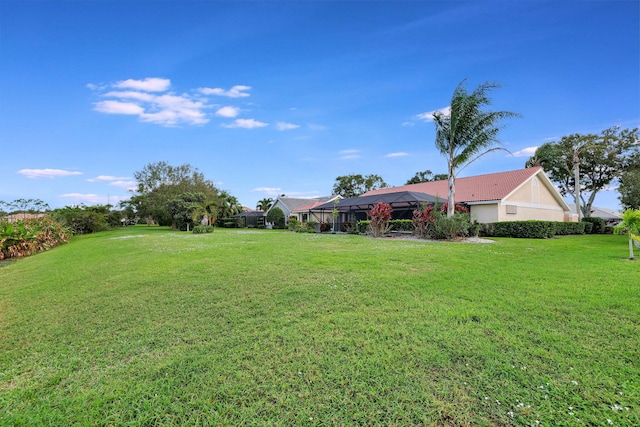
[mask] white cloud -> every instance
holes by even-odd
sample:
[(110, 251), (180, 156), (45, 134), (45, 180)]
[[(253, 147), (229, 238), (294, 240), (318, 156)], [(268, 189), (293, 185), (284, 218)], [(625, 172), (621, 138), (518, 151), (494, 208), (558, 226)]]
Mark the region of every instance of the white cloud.
[(230, 106), (224, 106), (217, 110), (215, 114), (222, 117), (232, 118), (236, 117), (239, 113), (240, 109), (236, 107)]
[(261, 122), (254, 119), (236, 119), (233, 123), (229, 124), (222, 125), (223, 127), (230, 128), (241, 128), (250, 129), (263, 127), (268, 126), (268, 123)]
[(232, 98), (247, 97), (251, 94), (247, 93), (251, 88), (250, 86), (240, 85), (234, 85), (231, 89), (227, 90), (220, 88), (199, 88), (198, 91), (203, 94), (208, 95), (212, 95), (223, 96)]
[(434, 119), (434, 115), (435, 113), (439, 113), (445, 116), (449, 116), (451, 110), (450, 106), (436, 110), (419, 114), (418, 113), (415, 117), (420, 120), (428, 121), (432, 121)]
[(386, 157), (390, 158), (399, 157), (407, 156), (409, 154), (405, 152), (396, 152), (394, 153), (390, 153), (385, 156)]
[(264, 193), (270, 196), (277, 196), (281, 194), (282, 194), (282, 189), (278, 187), (259, 187), (252, 190), (250, 191), (255, 192), (259, 192)]
[(129, 79), (117, 82), (112, 86), (120, 89), (131, 89), (144, 91), (149, 92), (162, 92), (168, 90), (171, 84), (169, 79), (157, 78), (146, 78), (143, 80), (139, 80)]
[(119, 177), (111, 176), (101, 175), (94, 178), (87, 179), (87, 182), (94, 182), (107, 181), (126, 180), (131, 178), (125, 177)]
[(359, 155), (345, 155), (340, 157), (340, 160), (344, 160), (355, 159), (361, 158), (361, 156)]
[(534, 146), (535, 147), (527, 147), (521, 150), (512, 153), (512, 157), (530, 157), (534, 155), (538, 147)]
[(118, 180), (110, 183), (109, 185), (130, 190), (136, 190), (137, 188), (137, 184), (139, 184), (135, 181), (128, 180)]
[(95, 110), (99, 112), (110, 114), (139, 115), (144, 114), (144, 108), (134, 103), (108, 100), (106, 101), (102, 101), (95, 103)]
[(277, 122), (275, 126), (276, 126), (276, 129), (281, 131), (297, 129), (301, 126), (295, 124), (284, 122)]
[(48, 178), (52, 179), (58, 177), (71, 176), (78, 175), (82, 175), (82, 172), (61, 170), (62, 169), (21, 169), (16, 173), (23, 175), (28, 178), (34, 179), (41, 178)]
[(357, 153), (360, 151), (356, 149), (348, 149), (346, 150), (342, 150), (338, 152), (341, 154), (352, 154)]

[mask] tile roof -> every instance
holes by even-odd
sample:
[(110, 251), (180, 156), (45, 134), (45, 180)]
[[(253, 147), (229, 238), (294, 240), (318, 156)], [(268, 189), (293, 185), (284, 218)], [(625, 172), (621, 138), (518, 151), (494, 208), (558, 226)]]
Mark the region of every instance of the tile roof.
[[(503, 199), (530, 178), (542, 170), (540, 166), (524, 169), (459, 178), (455, 179), (455, 198), (456, 202), (475, 202), (499, 200)], [(382, 194), (405, 191), (421, 192), (436, 196), (445, 202), (448, 197), (448, 180), (441, 180), (395, 187), (391, 187), (369, 191), (362, 196), (378, 195)]]

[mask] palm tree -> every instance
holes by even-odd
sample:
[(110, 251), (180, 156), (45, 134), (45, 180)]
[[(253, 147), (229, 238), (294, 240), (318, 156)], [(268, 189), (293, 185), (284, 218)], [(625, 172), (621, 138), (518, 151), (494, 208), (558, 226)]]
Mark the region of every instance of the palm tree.
[(464, 87), (465, 79), (456, 88), (452, 96), (450, 108), (447, 112), (439, 111), (433, 113), (433, 118), (436, 128), (436, 148), (448, 159), (448, 200), (447, 217), (453, 216), (455, 211), (455, 176), (457, 171), (485, 154), (497, 150), (507, 150), (502, 147), (492, 147), (499, 143), (497, 136), (500, 129), (496, 124), (502, 119), (512, 117), (518, 117), (518, 114), (505, 111), (484, 111), (480, 109), (484, 106), (492, 104), (487, 94), (492, 90), (501, 87), (497, 84), (485, 82), (469, 94)]
[(630, 261), (635, 259), (633, 249), (634, 241), (640, 242), (640, 210), (627, 209), (623, 214), (622, 222), (615, 227), (615, 232), (618, 234), (628, 233)]
[(258, 201), (256, 208), (256, 209), (261, 210), (266, 212), (271, 207), (273, 203), (273, 199), (271, 198), (265, 198), (263, 199)]
[(193, 213), (193, 219), (194, 223), (200, 222), (201, 218), (206, 217), (208, 225), (212, 225), (215, 221), (218, 208), (218, 203), (213, 200), (207, 199), (200, 203), (196, 203), (191, 206)]
[(220, 202), (219, 207), (219, 212), (220, 218), (229, 218), (236, 214), (242, 212), (242, 207), (240, 203), (236, 197), (223, 190), (220, 192), (219, 197)]

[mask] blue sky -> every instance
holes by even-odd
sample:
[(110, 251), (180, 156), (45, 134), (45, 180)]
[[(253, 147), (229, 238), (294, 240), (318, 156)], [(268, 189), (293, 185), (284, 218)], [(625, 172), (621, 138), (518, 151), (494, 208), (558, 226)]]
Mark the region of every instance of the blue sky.
[[(493, 93), (493, 109), (518, 112), (523, 118), (507, 120), (499, 139), (513, 155), (503, 152), (488, 155), (461, 171), (459, 177), (522, 168), (533, 148), (573, 133), (597, 133), (614, 125), (631, 128), (640, 126), (640, 1), (302, 1), (1, 1), (0, 13), (0, 199), (37, 198), (55, 208), (73, 204), (115, 203), (129, 197), (134, 172), (153, 162), (188, 163), (252, 209), (261, 198), (284, 194), (294, 197), (328, 196), (337, 176), (349, 174), (379, 174), (389, 185), (402, 185), (418, 171), (446, 172), (446, 163), (434, 147), (434, 127), (426, 113), (447, 107), (454, 88), (466, 77), (468, 91), (487, 80), (503, 85)], [(596, 199), (599, 206), (618, 209), (617, 192), (608, 190)]]

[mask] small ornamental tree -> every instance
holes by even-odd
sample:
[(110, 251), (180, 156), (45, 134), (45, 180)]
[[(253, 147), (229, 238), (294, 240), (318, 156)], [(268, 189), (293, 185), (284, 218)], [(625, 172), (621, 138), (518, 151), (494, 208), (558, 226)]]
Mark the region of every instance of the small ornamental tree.
[(629, 260), (634, 260), (635, 259), (633, 250), (634, 242), (640, 243), (640, 210), (627, 209), (623, 214), (623, 221), (615, 227), (616, 234), (628, 234), (629, 250)]
[(369, 227), (370, 228), (370, 232), (373, 237), (380, 237), (388, 231), (388, 223), (391, 218), (392, 207), (388, 203), (379, 202), (372, 210), (367, 213), (368, 216), (371, 220)]
[(285, 216), (283, 210), (277, 207), (275, 207), (268, 210), (266, 218), (267, 222), (272, 223), (274, 229), (285, 229)]

